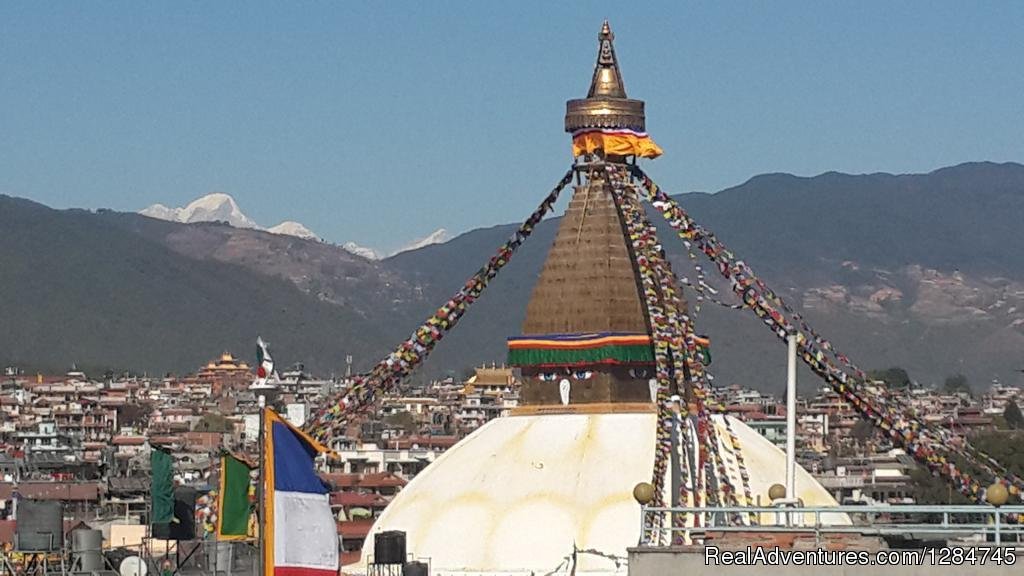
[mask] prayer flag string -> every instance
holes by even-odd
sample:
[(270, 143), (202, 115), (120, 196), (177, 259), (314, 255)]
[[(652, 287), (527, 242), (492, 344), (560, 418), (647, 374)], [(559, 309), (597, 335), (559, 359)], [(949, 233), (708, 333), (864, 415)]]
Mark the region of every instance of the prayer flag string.
[(381, 360), (367, 373), (356, 377), (347, 390), (323, 403), (322, 407), (313, 414), (306, 430), (319, 441), (343, 435), (350, 416), (371, 408), (378, 395), (391, 391), (427, 357), (437, 343), (455, 326), (471, 304), (480, 296), (488, 284), (509, 261), (515, 252), (532, 233), (535, 227), (552, 209), (562, 190), (571, 183), (574, 172), (570, 169), (538, 207), (500, 248), (490, 260), (466, 281), (462, 288), (414, 331), (412, 335), (390, 354)]
[[(983, 501), (985, 489), (980, 480), (959, 468), (949, 455), (954, 454), (993, 476), (994, 480), (1006, 484), (1011, 494), (1019, 494), (1024, 488), (1024, 480), (1015, 474), (997, 473), (991, 465), (999, 465), (995, 460), (967, 443), (959, 449), (945, 431), (932, 429), (897, 399), (880, 389), (865, 385), (865, 375), (848, 357), (838, 352), (832, 344), (810, 328), (804, 318), (783, 302), (781, 297), (766, 286), (743, 261), (738, 259), (711, 233), (695, 222), (680, 205), (663, 191), (638, 167), (630, 166), (633, 176), (639, 180), (647, 198), (661, 213), (687, 246), (695, 243), (729, 282), (732, 289), (741, 299), (780, 339), (785, 340), (791, 332), (796, 334), (801, 359), (862, 415), (880, 427), (886, 434), (929, 468), (933, 473), (947, 478), (964, 495), (976, 501)], [(853, 372), (852, 376), (834, 364), (833, 358)]]

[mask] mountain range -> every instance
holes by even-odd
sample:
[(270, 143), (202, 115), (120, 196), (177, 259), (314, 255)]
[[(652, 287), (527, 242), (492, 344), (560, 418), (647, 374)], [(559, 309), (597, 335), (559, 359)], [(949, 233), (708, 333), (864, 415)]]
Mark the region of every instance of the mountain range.
[[(0, 299), (5, 311), (0, 332), (0, 362), (33, 369), (66, 370), (69, 366), (188, 372), (226, 349), (247, 357), (258, 333), (270, 342), (280, 363), (300, 361), (321, 374), (341, 371), (346, 354), (354, 355), (356, 369), (365, 368), (399, 342), (473, 273), (514, 230), (515, 224), (479, 229), (376, 261), (331, 244), (260, 229), (230, 201), (211, 209), (146, 209), (148, 215), (107, 211), (53, 210), (27, 200), (0, 196)], [(1024, 165), (972, 162), (923, 174), (823, 174), (812, 178), (770, 173), (714, 194), (686, 193), (676, 199), (838, 347), (866, 369), (902, 366), (918, 381), (938, 384), (949, 374), (964, 373), (977, 388), (994, 379), (1024, 385), (1024, 229)], [(469, 365), (503, 361), (506, 336), (518, 334), (529, 296), (559, 221), (553, 217), (543, 222), (453, 332), (440, 344), (417, 377), (462, 373)], [(695, 315), (699, 330), (711, 336), (717, 384), (739, 383), (777, 392), (784, 385), (784, 349), (752, 314), (703, 301)], [(679, 275), (694, 279), (694, 267), (668, 226), (659, 225), (659, 234)], [(728, 304), (736, 299), (705, 267), (720, 299)], [(818, 385), (809, 372), (801, 373), (801, 386)]]
[[(181, 223), (222, 222), (238, 228), (263, 230), (256, 222), (244, 214), (233, 197), (225, 193), (216, 192), (200, 197), (184, 207), (170, 208), (162, 204), (154, 204), (140, 211), (140, 214), (157, 219)], [(293, 236), (308, 240), (323, 241), (318, 235), (302, 224), (294, 221), (284, 221), (277, 225), (266, 229), (266, 231), (275, 234)]]
[[(170, 208), (158, 202), (138, 212), (142, 215), (162, 220), (181, 223), (222, 222), (237, 228), (263, 230), (275, 234), (293, 236), (304, 239), (323, 242), (324, 240), (303, 224), (293, 221), (284, 221), (277, 225), (269, 228), (263, 228), (243, 212), (233, 197), (226, 193), (216, 192), (198, 198), (184, 207)], [(431, 244), (441, 243), (451, 239), (447, 229), (441, 228), (424, 237), (413, 240), (389, 255), (418, 249)], [(343, 249), (368, 259), (377, 260), (387, 256), (378, 250), (349, 241), (341, 245)]]

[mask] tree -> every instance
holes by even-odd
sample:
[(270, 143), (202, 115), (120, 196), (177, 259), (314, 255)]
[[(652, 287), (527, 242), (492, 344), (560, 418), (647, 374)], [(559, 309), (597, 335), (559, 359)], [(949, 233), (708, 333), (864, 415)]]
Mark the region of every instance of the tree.
[(1024, 432), (1018, 431), (990, 431), (972, 435), (971, 442), (974, 447), (990, 456), (1002, 465), (1011, 473), (1020, 476), (1024, 476)]
[(140, 403), (125, 404), (117, 409), (118, 425), (121, 427), (130, 427), (138, 429), (144, 429), (148, 423), (149, 417), (153, 409), (152, 404), (140, 402)]
[(851, 430), (851, 437), (860, 444), (864, 444), (874, 436), (874, 425), (868, 419), (859, 419), (854, 425)]
[[(974, 448), (990, 456), (1011, 474), (1024, 475), (1024, 432), (1003, 430), (981, 432), (971, 435), (970, 441)], [(946, 479), (934, 474), (922, 465), (911, 471), (911, 482), (915, 489), (915, 497), (918, 504), (964, 504), (971, 503), (954, 488)], [(988, 485), (993, 479), (990, 473), (975, 466), (953, 453), (949, 453), (948, 457), (960, 470), (968, 473), (984, 485)], [(1010, 502), (1017, 504), (1019, 499), (1013, 497)]]
[(943, 505), (956, 504), (965, 505), (974, 503), (952, 487), (948, 480), (934, 475), (926, 467), (918, 466), (910, 471), (910, 482), (914, 489), (915, 504), (924, 505), (938, 504)]
[(1024, 416), (1015, 401), (1011, 399), (1006, 406), (1003, 415), (1008, 426), (1012, 429), (1024, 429)]
[(879, 380), (884, 382), (889, 386), (895, 388), (909, 388), (911, 381), (909, 375), (905, 369), (898, 367), (893, 367), (883, 370), (876, 370), (869, 372), (868, 377), (873, 380)]
[(971, 395), (971, 390), (967, 378), (962, 374), (957, 374), (946, 378), (943, 385), (943, 389), (946, 393), (953, 394), (961, 392)]
[(416, 433), (417, 427), (413, 414), (407, 411), (401, 411), (387, 416), (383, 419), (386, 424), (400, 428), (408, 434)]
[(192, 430), (204, 432), (219, 432), (226, 433), (233, 431), (233, 425), (231, 421), (223, 415), (215, 413), (208, 413), (203, 415)]

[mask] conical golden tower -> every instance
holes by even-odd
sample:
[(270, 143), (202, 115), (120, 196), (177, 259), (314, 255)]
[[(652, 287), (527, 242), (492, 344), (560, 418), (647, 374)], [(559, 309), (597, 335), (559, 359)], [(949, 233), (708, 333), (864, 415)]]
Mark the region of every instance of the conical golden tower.
[[(582, 184), (576, 187), (528, 304), (522, 337), (509, 339), (509, 362), (520, 367), (524, 382), (521, 400), (523, 405), (569, 406), (621, 403), (650, 404), (649, 380), (654, 377), (654, 364), (650, 341), (650, 324), (642, 297), (632, 248), (603, 170), (580, 170)], [(644, 102), (627, 98), (613, 44), (613, 35), (606, 21), (599, 35), (598, 55), (588, 97), (567, 102), (566, 130), (609, 129), (644, 130)], [(615, 161), (619, 158), (610, 156), (602, 160)]]

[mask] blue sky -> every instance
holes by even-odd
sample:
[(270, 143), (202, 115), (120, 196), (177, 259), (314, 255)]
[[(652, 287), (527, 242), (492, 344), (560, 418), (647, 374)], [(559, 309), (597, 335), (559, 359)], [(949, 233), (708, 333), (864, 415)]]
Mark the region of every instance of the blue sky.
[(764, 172), (920, 172), (971, 160), (1024, 161), (1024, 3), (854, 2), (620, 3), (466, 3), (10, 2), (0, 3), (0, 192), (57, 206), (137, 210), (156, 202), (178, 206), (211, 191), (228, 192), (256, 222), (269, 226), (287, 218), (301, 221), (332, 242), (351, 240), (387, 251), (442, 226), (456, 232), (523, 219), (570, 163), (569, 138), (560, 131), (565, 100), (585, 95), (596, 52), (596, 35), (603, 18), (611, 19), (628, 92), (648, 102), (648, 129), (667, 153), (648, 168), (667, 189), (717, 191)]

